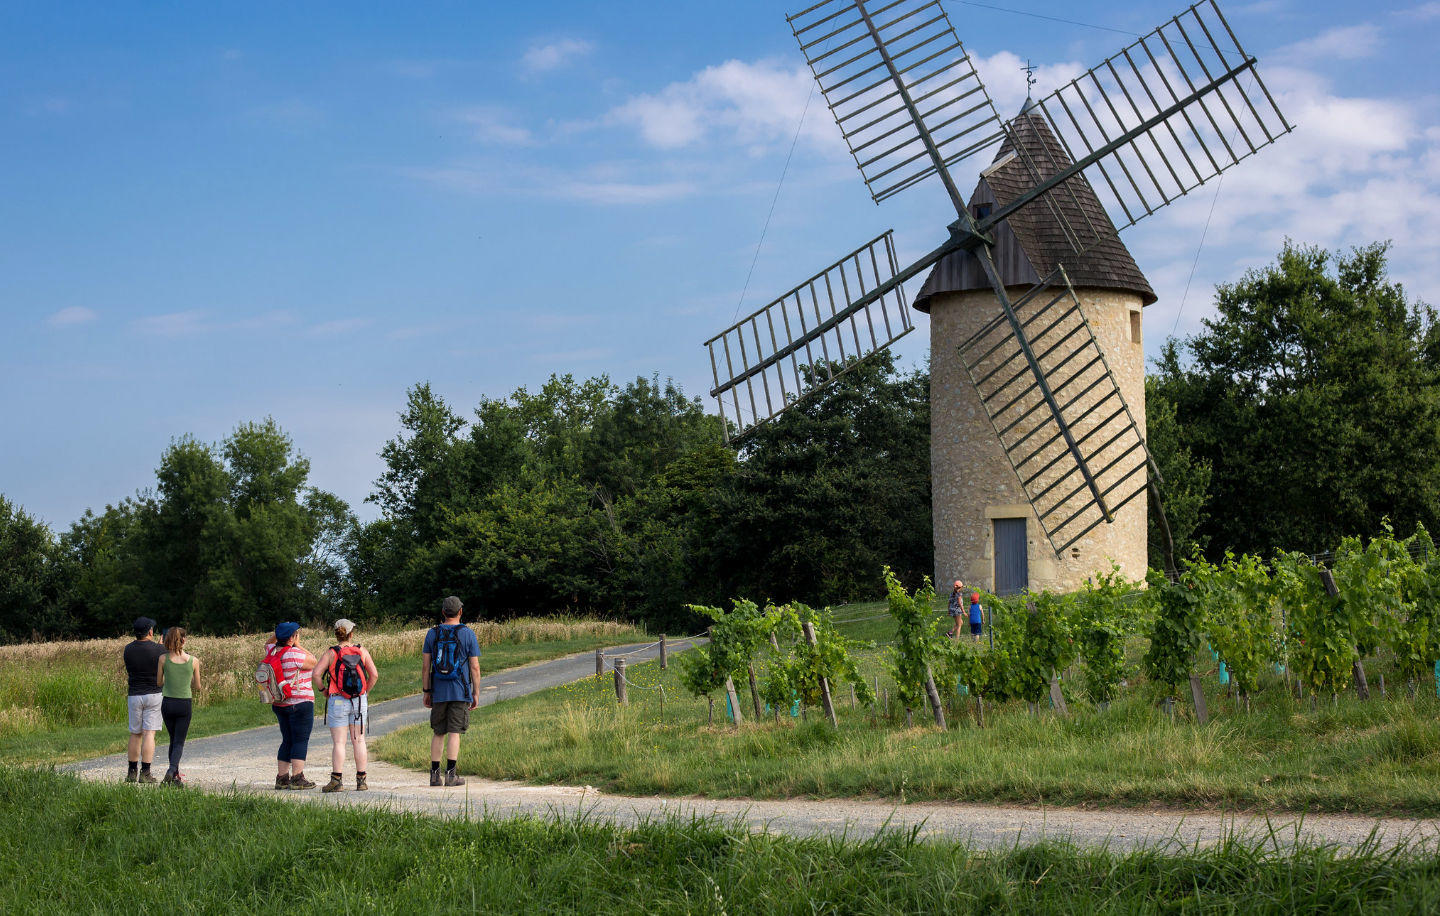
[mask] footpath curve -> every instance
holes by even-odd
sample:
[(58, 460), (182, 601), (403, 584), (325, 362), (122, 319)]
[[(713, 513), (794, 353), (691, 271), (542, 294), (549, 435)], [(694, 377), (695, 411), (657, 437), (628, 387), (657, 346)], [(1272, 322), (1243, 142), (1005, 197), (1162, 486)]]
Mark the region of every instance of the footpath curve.
[[(1406, 841), (1440, 848), (1440, 820), (1338, 815), (1255, 814), (1202, 811), (996, 806), (968, 803), (921, 803), (844, 799), (753, 800), (610, 795), (590, 787), (542, 786), (470, 776), (464, 788), (430, 788), (427, 775), (373, 760), (368, 767), (370, 792), (353, 792), (353, 776), (347, 777), (348, 791), (326, 795), (317, 790), (280, 792), (273, 789), (277, 728), (270, 726), (187, 741), (183, 771), (191, 788), (262, 794), (289, 802), (385, 808), (445, 817), (522, 816), (601, 818), (627, 825), (668, 817), (713, 818), (755, 829), (794, 835), (834, 834), (863, 839), (883, 830), (918, 830), (921, 836), (959, 839), (983, 847), (1010, 847), (1050, 838), (1114, 848), (1204, 846), (1231, 834), (1265, 838), (1284, 847), (1299, 841), (1353, 848), (1372, 841), (1384, 848)], [(482, 679), (481, 706), (594, 676), (593, 651), (486, 674)], [(377, 737), (404, 726), (429, 721), (417, 695), (372, 705), (368, 733)], [(62, 766), (86, 779), (120, 781), (126, 772), (124, 755), (112, 755)], [(320, 783), (328, 776), (330, 733), (318, 723), (310, 744), (308, 776)], [(659, 650), (635, 644), (606, 649), (608, 654), (627, 654), (632, 664), (655, 659)], [(669, 648), (678, 651), (696, 643), (679, 640)], [(155, 760), (164, 761), (164, 744), (158, 745)]]

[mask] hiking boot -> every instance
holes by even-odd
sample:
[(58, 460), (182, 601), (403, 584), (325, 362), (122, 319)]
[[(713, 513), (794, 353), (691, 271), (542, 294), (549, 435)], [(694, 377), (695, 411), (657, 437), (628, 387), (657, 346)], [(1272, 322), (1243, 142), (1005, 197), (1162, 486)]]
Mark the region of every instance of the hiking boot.
[(303, 774), (291, 775), (288, 788), (294, 790), (303, 790), (315, 788), (317, 784), (310, 780)]
[(176, 788), (185, 788), (185, 782), (182, 775), (178, 772), (167, 773), (160, 784)]
[(327, 793), (339, 792), (344, 790), (342, 778), (332, 775), (328, 783), (322, 788), (322, 792)]
[(368, 789), (367, 775), (358, 775), (356, 781), (356, 791), (367, 791)]
[(440, 771), (437, 769), (430, 772), (430, 787), (438, 787), (442, 786), (442, 779)]
[(287, 774), (276, 776), (275, 788), (278, 790), (284, 790), (289, 788), (290, 776)]
[(144, 784), (153, 784), (157, 782), (152, 773), (143, 771), (138, 775), (138, 782)]
[(138, 780), (138, 771), (127, 772), (125, 779), (125, 783), (136, 783)]
[(463, 777), (458, 776), (454, 769), (445, 770), (444, 783), (444, 787), (452, 787), (465, 785), (466, 781)]

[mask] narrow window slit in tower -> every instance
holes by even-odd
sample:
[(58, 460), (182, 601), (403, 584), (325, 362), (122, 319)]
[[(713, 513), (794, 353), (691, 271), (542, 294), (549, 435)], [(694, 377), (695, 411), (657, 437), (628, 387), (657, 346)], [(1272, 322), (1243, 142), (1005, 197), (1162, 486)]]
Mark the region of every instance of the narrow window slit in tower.
[(1130, 316), (1130, 329), (1132, 342), (1136, 344), (1143, 344), (1143, 339), (1141, 327), (1141, 311), (1132, 309), (1129, 314)]

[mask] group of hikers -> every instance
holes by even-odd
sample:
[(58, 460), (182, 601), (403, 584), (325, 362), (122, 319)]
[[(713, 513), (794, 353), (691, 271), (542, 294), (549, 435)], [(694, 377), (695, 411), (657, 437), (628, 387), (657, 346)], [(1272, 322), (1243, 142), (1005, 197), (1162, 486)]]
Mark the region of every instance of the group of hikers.
[[(318, 785), (305, 776), (305, 765), (314, 722), (316, 693), (326, 697), (325, 722), (332, 736), (331, 776), (322, 792), (342, 792), (347, 745), (353, 749), (357, 791), (367, 791), (368, 752), (365, 735), (368, 718), (368, 695), (378, 682), (378, 671), (369, 651), (355, 641), (356, 624), (342, 618), (332, 625), (336, 642), (317, 657), (299, 644), (299, 623), (281, 622), (265, 645), (256, 676), (262, 699), (270, 703), (280, 730), (275, 789), (304, 790)], [(154, 639), (156, 622), (145, 616), (133, 621), (134, 640), (122, 650), (128, 682), (128, 722), (129, 734), (127, 782), (156, 783), (152, 770), (156, 735), (162, 723), (169, 737), (168, 767), (160, 783), (182, 788), (186, 781), (179, 768), (191, 720), (193, 699), (201, 689), (201, 661), (184, 650), (187, 637), (184, 627), (169, 626), (158, 643)], [(421, 672), (424, 707), (430, 710), (431, 740), (430, 786), (462, 786), (466, 780), (457, 773), (460, 735), (468, 730), (470, 711), (478, 707), (479, 643), (473, 631), (462, 623), (463, 603), (452, 595), (442, 602), (442, 622), (427, 633), (422, 649)]]

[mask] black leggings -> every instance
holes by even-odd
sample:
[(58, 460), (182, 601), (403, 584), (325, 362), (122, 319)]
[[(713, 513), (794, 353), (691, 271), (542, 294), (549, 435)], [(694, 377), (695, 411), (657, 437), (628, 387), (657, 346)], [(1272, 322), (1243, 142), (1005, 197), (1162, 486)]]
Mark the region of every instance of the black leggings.
[(192, 716), (192, 699), (164, 697), (161, 706), (161, 715), (169, 740), (168, 756), (169, 764), (167, 773), (179, 773), (179, 766)]

